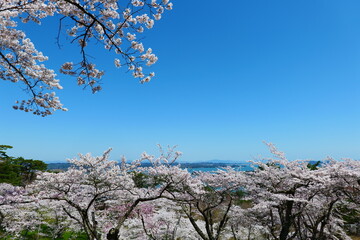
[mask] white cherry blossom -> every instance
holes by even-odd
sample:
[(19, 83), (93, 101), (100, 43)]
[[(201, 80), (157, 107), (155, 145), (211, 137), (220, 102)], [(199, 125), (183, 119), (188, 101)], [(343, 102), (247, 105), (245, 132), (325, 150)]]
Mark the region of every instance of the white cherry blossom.
[[(79, 48), (80, 61), (73, 63), (69, 58), (60, 68), (60, 73), (76, 77), (78, 85), (91, 88), (93, 94), (101, 89), (99, 83), (103, 77), (105, 71), (99, 70), (92, 59), (88, 58), (87, 52), (90, 47), (98, 47), (99, 44), (92, 44), (95, 42), (103, 44), (105, 50), (114, 52), (122, 58), (122, 65), (127, 65), (130, 71), (135, 70), (134, 77), (139, 78), (141, 83), (148, 82), (153, 77), (143, 71), (140, 67), (145, 66), (150, 66), (157, 61), (156, 55), (148, 53), (143, 57), (144, 47), (142, 42), (136, 40), (136, 34), (141, 34), (144, 30), (153, 28), (155, 21), (160, 19), (164, 8), (168, 10), (171, 3), (167, 1), (159, 2), (147, 0), (130, 0), (126, 1), (104, 0), (39, 0), (35, 1), (27, 0), (8, 0), (0, 2), (0, 79), (21, 84), (30, 96), (28, 100), (17, 101), (13, 108), (43, 116), (47, 116), (58, 110), (67, 111), (53, 91), (63, 89), (54, 70), (47, 68), (43, 62), (50, 60), (38, 50), (33, 43), (20, 28), (18, 22), (27, 23), (31, 21), (40, 24), (48, 17), (56, 15), (61, 17), (60, 26), (65, 26), (61, 22), (66, 22), (66, 29), (59, 31), (59, 35), (65, 33), (71, 43), (76, 43)], [(118, 57), (114, 60), (116, 68), (120, 66), (120, 61)]]

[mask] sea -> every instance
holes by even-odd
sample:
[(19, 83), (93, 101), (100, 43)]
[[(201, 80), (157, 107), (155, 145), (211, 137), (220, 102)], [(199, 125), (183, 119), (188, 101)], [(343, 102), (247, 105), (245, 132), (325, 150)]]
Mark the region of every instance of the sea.
[[(183, 167), (181, 168), (185, 168), (190, 172), (194, 172), (198, 171), (203, 172), (212, 172), (216, 171), (220, 169), (223, 169), (228, 166), (226, 166), (220, 165), (222, 166), (206, 167)], [(246, 163), (244, 164), (237, 165), (231, 164), (227, 165), (231, 167), (238, 171), (252, 171), (253, 169), (251, 165)]]
[[(231, 167), (238, 171), (252, 171), (253, 169), (250, 163), (223, 163), (225, 162), (220, 163), (200, 162), (193, 162), (191, 163), (180, 163), (181, 168), (187, 169), (190, 172), (198, 172), (196, 171), (205, 172), (213, 172), (230, 166)], [(68, 163), (48, 163), (48, 170), (58, 170), (63, 171), (67, 170), (70, 166), (70, 164)], [(149, 166), (151, 165), (149, 164), (143, 164), (144, 167)]]

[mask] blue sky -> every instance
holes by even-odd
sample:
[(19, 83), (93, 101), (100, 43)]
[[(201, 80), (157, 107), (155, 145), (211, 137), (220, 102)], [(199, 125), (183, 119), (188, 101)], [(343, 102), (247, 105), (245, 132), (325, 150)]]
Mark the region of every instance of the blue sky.
[[(156, 144), (177, 146), (184, 153), (182, 161), (202, 161), (215, 159), (247, 161), (269, 153), (262, 141), (274, 142), (291, 159), (322, 159), (326, 156), (360, 158), (360, 4), (358, 0), (304, 0), (300, 1), (280, 0), (269, 0), (193, 1), (174, 1), (174, 10), (167, 12), (151, 31), (147, 32), (144, 41), (145, 47), (151, 47), (160, 59), (149, 71), (156, 71), (156, 76), (150, 83), (141, 85), (122, 69), (114, 69), (112, 57), (101, 47), (93, 50), (99, 67), (106, 70), (101, 91), (94, 95), (77, 87), (74, 79), (58, 74), (64, 89), (58, 93), (69, 112), (59, 112), (43, 119), (11, 108), (15, 100), (22, 99), (23, 94), (19, 85), (0, 80), (0, 108), (1, 124), (0, 143), (15, 146), (9, 153), (15, 156), (58, 162), (74, 157), (79, 153), (100, 154), (109, 147), (113, 147), (112, 158), (117, 159), (123, 154), (129, 159), (135, 159), (144, 151), (157, 154)], [(39, 49), (51, 59), (46, 65), (57, 70), (61, 63), (78, 57), (76, 50), (66, 46), (59, 51), (55, 43), (57, 21), (51, 19), (40, 26), (27, 27), (27, 32)]]

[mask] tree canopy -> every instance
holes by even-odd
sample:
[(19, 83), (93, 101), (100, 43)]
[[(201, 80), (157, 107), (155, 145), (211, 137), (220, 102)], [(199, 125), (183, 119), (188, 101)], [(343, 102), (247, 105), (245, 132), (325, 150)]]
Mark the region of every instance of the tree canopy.
[(1, 160), (5, 158), (8, 158), (9, 157), (6, 153), (5, 151), (8, 149), (14, 148), (12, 146), (6, 145), (0, 145), (0, 158)]
[(38, 160), (26, 159), (22, 157), (12, 157), (7, 155), (5, 151), (12, 148), (12, 146), (6, 145), (0, 145), (0, 183), (9, 183), (15, 185), (21, 185), (23, 186), (35, 180), (37, 171), (47, 171), (47, 164), (42, 161)]

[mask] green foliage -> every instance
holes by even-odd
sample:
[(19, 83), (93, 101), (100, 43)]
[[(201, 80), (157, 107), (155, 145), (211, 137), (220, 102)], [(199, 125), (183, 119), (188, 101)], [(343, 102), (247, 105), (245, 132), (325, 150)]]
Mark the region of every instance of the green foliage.
[(149, 176), (141, 172), (132, 172), (133, 176), (134, 177), (132, 177), (136, 187), (141, 188), (145, 188), (149, 186)]
[(204, 190), (207, 192), (214, 192), (215, 191), (213, 187), (206, 185), (205, 187), (204, 185)]
[(360, 220), (360, 212), (357, 210), (352, 208), (348, 208), (346, 205), (342, 205), (337, 208), (338, 213), (341, 215), (343, 220), (348, 224), (355, 224), (359, 222)]
[(141, 172), (134, 172), (136, 171), (132, 172), (133, 177), (132, 177), (136, 187), (140, 188), (144, 188), (155, 187), (163, 183), (164, 181), (164, 180), (157, 176), (151, 176), (145, 173)]
[(49, 236), (44, 236), (43, 233), (35, 231), (27, 231), (25, 234), (25, 232), (21, 235), (23, 240), (88, 240), (88, 238), (86, 234), (85, 233), (81, 233), (69, 232), (71, 231), (66, 232), (59, 237), (55, 238), (53, 238)]
[(5, 150), (13, 148), (12, 146), (4, 145), (0, 145), (0, 183), (9, 183), (13, 185), (24, 185), (28, 184), (33, 181), (36, 177), (36, 171), (46, 171), (48, 165), (43, 162), (39, 160), (25, 159), (22, 157), (15, 158), (7, 155)]
[(12, 146), (6, 145), (0, 145), (0, 160), (2, 160), (10, 157), (6, 154), (5, 150), (6, 151), (8, 149), (14, 148)]
[(235, 191), (230, 192), (233, 198), (234, 202), (235, 205), (242, 206), (247, 205), (245, 206), (251, 205), (252, 201), (250, 200), (244, 200), (243, 198), (249, 194), (243, 189), (239, 189)]
[(47, 168), (47, 164), (42, 161), (38, 160), (26, 159), (25, 159), (21, 157), (15, 159), (14, 158), (13, 163), (18, 166), (19, 166), (19, 174), (21, 178), (22, 184), (25, 185), (35, 180), (36, 176), (36, 171), (46, 171)]
[[(267, 164), (266, 162), (266, 166), (275, 168), (280, 169), (281, 168), (280, 164), (272, 162), (268, 162)], [(258, 169), (261, 170), (265, 170), (264, 167), (260, 166), (258, 166)]]
[(12, 163), (11, 159), (8, 159), (1, 162), (0, 163), (0, 183), (9, 183), (13, 185), (20, 185), (21, 183), (21, 178), (19, 174), (20, 170), (20, 167), (17, 165)]
[(87, 240), (88, 238), (85, 232), (76, 233), (68, 231), (66, 232), (62, 235), (62, 238), (57, 239), (59, 240)]
[(308, 163), (307, 165), (307, 169), (308, 168), (311, 170), (318, 170), (319, 165), (320, 167), (321, 161), (317, 161), (316, 163), (312, 164), (313, 163)]
[(88, 238), (85, 232), (80, 232), (66, 231), (56, 237), (52, 237), (48, 230), (48, 227), (45, 225), (41, 225), (38, 230), (24, 230), (21, 232), (19, 237), (16, 237), (10, 234), (6, 234), (6, 232), (0, 232), (0, 239), (3, 240), (15, 240), (13, 239), (22, 240), (88, 240)]
[(235, 197), (240, 199), (245, 197), (247, 194), (243, 189), (239, 189), (237, 190), (232, 192), (232, 195), (235, 196)]

